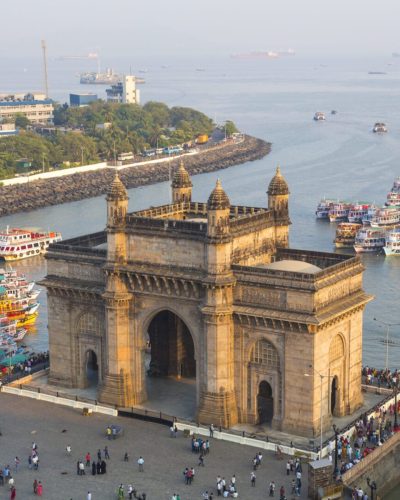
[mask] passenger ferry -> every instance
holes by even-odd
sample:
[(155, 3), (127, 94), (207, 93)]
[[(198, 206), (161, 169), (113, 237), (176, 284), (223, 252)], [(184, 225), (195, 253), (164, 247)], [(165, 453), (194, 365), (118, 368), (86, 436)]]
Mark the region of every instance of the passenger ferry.
[(370, 225), (371, 221), (375, 215), (377, 210), (378, 210), (378, 207), (374, 205), (371, 205), (368, 209), (366, 215), (362, 217), (362, 221), (363, 225)]
[(397, 177), (394, 182), (390, 192), (387, 195), (387, 200), (385, 203), (386, 206), (400, 206), (400, 177)]
[(350, 208), (350, 204), (342, 202), (338, 202), (340, 203), (334, 203), (331, 207), (329, 211), (329, 215), (328, 215), (330, 222), (332, 222), (347, 221)]
[(374, 124), (373, 131), (375, 133), (384, 133), (388, 132), (387, 126), (382, 122), (377, 122)]
[(357, 253), (365, 253), (380, 252), (384, 246), (386, 241), (385, 236), (385, 232), (383, 229), (369, 228), (361, 228), (357, 233), (355, 240), (354, 248)]
[(325, 114), (322, 112), (316, 112), (314, 116), (314, 120), (317, 121), (323, 121), (327, 118), (325, 118)]
[(374, 228), (384, 228), (388, 229), (400, 224), (400, 207), (387, 206), (381, 208), (376, 211), (375, 216), (371, 220), (370, 225)]
[(384, 251), (387, 256), (392, 255), (400, 255), (400, 227), (397, 227), (392, 230), (388, 231), (386, 235), (386, 243), (384, 247)]
[(371, 206), (370, 204), (358, 203), (356, 204), (352, 204), (349, 211), (348, 216), (348, 221), (351, 223), (362, 223), (364, 217), (365, 218), (368, 214), (368, 212)]
[(27, 229), (21, 229), (15, 228), (9, 229), (8, 226), (6, 232), (0, 232), (0, 258), (9, 261), (18, 260), (45, 253), (51, 243), (59, 242), (63, 239), (60, 232), (40, 232)]
[(363, 226), (358, 223), (348, 223), (344, 222), (338, 224), (336, 231), (336, 235), (334, 241), (336, 248), (352, 248), (355, 242), (356, 235), (358, 230)]
[(318, 205), (315, 213), (317, 219), (324, 219), (328, 220), (329, 218), (329, 211), (332, 206), (336, 201), (336, 200), (325, 199), (321, 199)]

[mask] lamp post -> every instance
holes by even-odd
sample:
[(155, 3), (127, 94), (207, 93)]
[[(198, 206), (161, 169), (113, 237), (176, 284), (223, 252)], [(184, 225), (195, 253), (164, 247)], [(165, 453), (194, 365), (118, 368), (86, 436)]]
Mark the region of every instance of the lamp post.
[(369, 477), (367, 477), (367, 483), (371, 491), (371, 500), (374, 500), (374, 491), (378, 490), (377, 489), (377, 485), (375, 481), (371, 481)]
[[(329, 378), (329, 375), (323, 375), (313, 367), (310, 364), (310, 368), (312, 368), (316, 374), (320, 377), (320, 451), (319, 455), (321, 460), (322, 458), (322, 454), (323, 434), (323, 413), (322, 409), (323, 391), (323, 379), (325, 378)], [(311, 375), (305, 372), (304, 376), (306, 377), (310, 377)]]
[(335, 457), (334, 474), (334, 478), (335, 480), (338, 475), (338, 471), (339, 473), (338, 466), (338, 440), (339, 430), (335, 424), (334, 423), (333, 428), (335, 435)]
[(386, 330), (386, 339), (385, 344), (386, 342), (386, 357), (385, 366), (386, 372), (388, 369), (388, 365), (389, 345), (389, 331), (391, 327), (400, 325), (400, 323), (387, 323), (374, 317), (373, 320), (385, 326)]
[(399, 428), (398, 421), (397, 402), (397, 395), (399, 383), (399, 375), (397, 372), (396, 377), (396, 381), (394, 384), (395, 401), (394, 416), (394, 431), (397, 432)]

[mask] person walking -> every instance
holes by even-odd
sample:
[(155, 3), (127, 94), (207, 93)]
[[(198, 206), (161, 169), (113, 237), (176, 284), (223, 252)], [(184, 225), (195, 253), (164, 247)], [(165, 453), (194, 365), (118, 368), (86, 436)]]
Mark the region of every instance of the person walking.
[(129, 462), (129, 456), (128, 452), (125, 452), (124, 458), (124, 462)]
[(33, 491), (36, 496), (37, 492), (38, 482), (36, 478), (33, 483)]
[(199, 461), (198, 466), (200, 466), (204, 467), (204, 456), (202, 453), (199, 457)]
[(87, 496), (87, 500), (92, 500), (92, 495), (90, 491), (88, 491)]
[(104, 455), (105, 459), (110, 459), (109, 451), (108, 450), (108, 446), (105, 446), (104, 451)]
[(92, 474), (93, 476), (96, 475), (96, 464), (94, 460), (92, 463)]
[(98, 449), (97, 454), (98, 461), (101, 461), (102, 457), (101, 451), (102, 450)]
[(85, 459), (86, 457), (86, 467), (90, 467), (91, 463), (91, 457), (90, 452), (87, 452)]
[(132, 500), (133, 498), (133, 487), (130, 483), (128, 486), (128, 488), (127, 493), (128, 491), (128, 496), (129, 500)]
[(69, 457), (71, 454), (72, 449), (70, 445), (67, 445), (66, 448), (66, 452)]
[(254, 471), (252, 471), (250, 476), (251, 484), (252, 487), (255, 487), (256, 481), (256, 475)]
[(37, 490), (37, 494), (38, 496), (42, 496), (43, 494), (43, 486), (40, 480), (38, 483)]
[(288, 477), (289, 475), (291, 470), (291, 466), (290, 461), (287, 461), (286, 468), (286, 473)]
[(121, 483), (118, 489), (118, 500), (124, 499), (124, 487)]
[(275, 484), (274, 481), (271, 481), (269, 487), (269, 495), (270, 497), (274, 497), (275, 488)]
[(209, 428), (209, 437), (212, 438), (213, 438), (214, 431), (214, 427), (212, 423)]
[(144, 460), (142, 456), (140, 456), (138, 460), (138, 464), (139, 472), (144, 472)]
[(110, 426), (108, 426), (106, 430), (107, 439), (110, 440), (111, 440), (112, 435), (112, 431)]
[(14, 486), (12, 486), (10, 492), (10, 499), (12, 500), (16, 499), (16, 490)]

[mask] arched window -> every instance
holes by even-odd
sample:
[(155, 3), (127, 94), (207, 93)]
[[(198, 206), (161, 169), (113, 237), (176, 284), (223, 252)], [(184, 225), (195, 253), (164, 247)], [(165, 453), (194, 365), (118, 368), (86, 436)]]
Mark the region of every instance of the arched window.
[(98, 318), (95, 314), (91, 313), (85, 313), (79, 318), (77, 328), (77, 332), (79, 336), (84, 334), (89, 335), (101, 335), (101, 327), (100, 322)]
[(330, 363), (342, 358), (344, 355), (344, 344), (341, 336), (340, 335), (336, 335), (331, 342), (329, 353), (329, 354)]
[(280, 364), (278, 352), (275, 348), (269, 341), (265, 340), (258, 340), (251, 351), (250, 360), (253, 363), (262, 364), (267, 366), (273, 369), (279, 369)]

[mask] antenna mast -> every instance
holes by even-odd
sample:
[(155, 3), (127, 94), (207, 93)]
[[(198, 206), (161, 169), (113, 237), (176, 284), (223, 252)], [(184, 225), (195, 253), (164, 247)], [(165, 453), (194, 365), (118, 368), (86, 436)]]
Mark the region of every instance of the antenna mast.
[(48, 97), (48, 81), (47, 62), (47, 49), (46, 42), (45, 40), (41, 40), (41, 45), (43, 53), (44, 74), (45, 93), (46, 97), (47, 99)]

